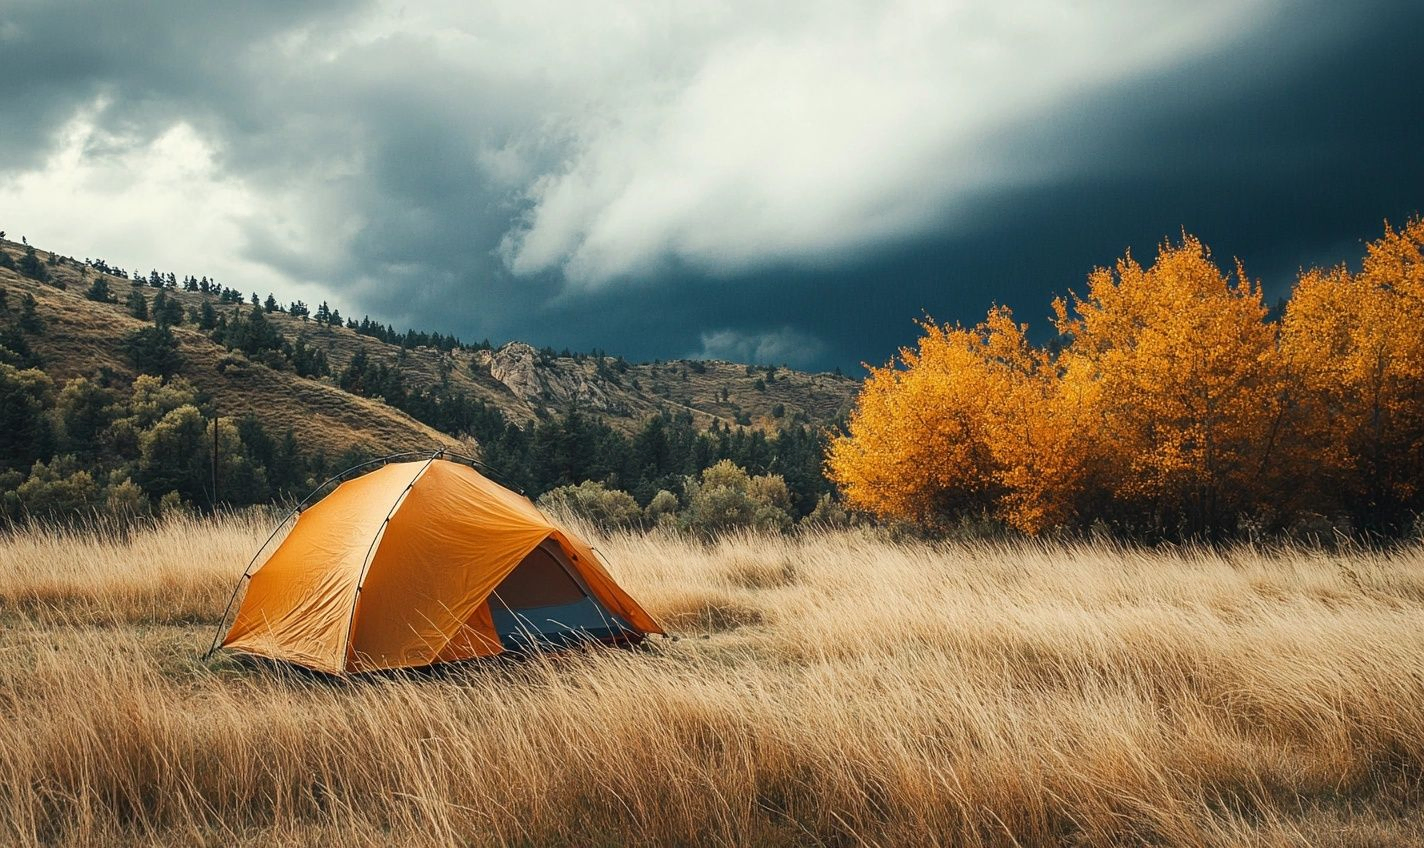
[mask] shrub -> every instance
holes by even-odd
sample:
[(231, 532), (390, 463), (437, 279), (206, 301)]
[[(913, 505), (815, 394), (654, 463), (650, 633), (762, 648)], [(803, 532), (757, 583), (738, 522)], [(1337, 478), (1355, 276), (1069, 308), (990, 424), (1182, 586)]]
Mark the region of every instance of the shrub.
[(87, 470), (79, 468), (73, 456), (56, 457), (49, 464), (36, 461), (28, 478), (13, 491), (6, 493), (6, 512), (16, 518), (33, 516), (54, 519), (72, 518), (95, 511), (101, 504), (100, 488)]
[(105, 492), (104, 506), (107, 514), (123, 521), (128, 521), (149, 516), (152, 512), (151, 503), (141, 487), (125, 476), (122, 480), (116, 483), (111, 481)]
[(624, 529), (640, 523), (643, 514), (636, 501), (631, 495), (620, 490), (606, 488), (602, 483), (586, 481), (577, 485), (568, 485), (555, 488), (538, 497), (538, 505), (542, 508), (573, 515), (588, 521), (603, 530)]
[(680, 522), (681, 526), (700, 535), (715, 535), (732, 530), (749, 529), (780, 531), (791, 527), (789, 492), (781, 475), (751, 476), (742, 468), (729, 460), (722, 460), (704, 470), (698, 478), (688, 478), (685, 484), (688, 504)]
[(850, 512), (830, 494), (826, 493), (820, 496), (811, 512), (801, 519), (800, 526), (814, 528), (838, 528), (850, 526), (852, 522)]
[(675, 525), (680, 503), (676, 495), (666, 489), (662, 489), (657, 492), (650, 501), (644, 512), (645, 517), (650, 525), (664, 527)]

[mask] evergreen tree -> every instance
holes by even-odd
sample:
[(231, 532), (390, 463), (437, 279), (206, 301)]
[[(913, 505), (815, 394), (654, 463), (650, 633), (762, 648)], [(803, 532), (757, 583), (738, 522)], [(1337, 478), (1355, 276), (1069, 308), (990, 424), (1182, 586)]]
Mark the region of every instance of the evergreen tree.
[(34, 369), (20, 370), (8, 365), (0, 364), (0, 471), (7, 469), (27, 470), (37, 461), (50, 458), (53, 448), (53, 435), (49, 417), (46, 413), (53, 393), (53, 384), (44, 373)]
[(205, 300), (199, 308), (197, 324), (200, 329), (206, 331), (213, 330), (218, 324), (218, 316), (211, 303)]
[(107, 276), (99, 273), (85, 293), (85, 297), (92, 301), (106, 303), (110, 303), (116, 300), (110, 291)]
[(147, 320), (149, 316), (148, 303), (140, 288), (134, 286), (131, 290), (125, 301), (126, 307), (131, 316), (143, 320)]
[(21, 308), (18, 323), (19, 328), (25, 332), (38, 334), (44, 332), (44, 322), (37, 312), (37, 302), (33, 295), (27, 291), (21, 301)]
[(165, 289), (160, 289), (153, 299), (151, 314), (155, 324), (161, 326), (167, 326), (175, 324), (181, 324), (183, 316), (181, 303), (177, 298), (169, 296)]
[(48, 282), (50, 277), (47, 265), (38, 256), (32, 245), (26, 245), (25, 251), (18, 264), (17, 269), (22, 275), (40, 282)]
[(168, 325), (158, 325), (139, 329), (129, 334), (124, 340), (124, 348), (131, 361), (140, 373), (161, 376), (169, 376), (175, 373), (181, 368), (183, 360), (179, 350), (179, 344)]

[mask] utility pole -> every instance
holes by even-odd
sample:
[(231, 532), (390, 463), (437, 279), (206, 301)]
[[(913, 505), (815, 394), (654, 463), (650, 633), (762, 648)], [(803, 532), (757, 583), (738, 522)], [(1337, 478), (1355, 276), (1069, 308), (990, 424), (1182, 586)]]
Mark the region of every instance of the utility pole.
[(216, 512), (218, 501), (218, 462), (219, 440), (219, 417), (217, 404), (214, 400), (214, 415), (213, 424), (214, 434), (212, 456), (212, 509)]

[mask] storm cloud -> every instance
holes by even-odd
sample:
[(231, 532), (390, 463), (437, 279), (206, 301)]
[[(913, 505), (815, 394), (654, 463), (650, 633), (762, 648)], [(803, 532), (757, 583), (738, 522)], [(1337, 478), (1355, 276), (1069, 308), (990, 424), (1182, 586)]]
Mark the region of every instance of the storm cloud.
[(1040, 320), (1051, 294), (1078, 284), (1091, 268), (1188, 228), (1281, 294), (1298, 266), (1357, 257), (1362, 239), (1421, 208), (1424, 86), (1414, 66), (1424, 11), (1407, 2), (1143, 2), (610, 4), (144, 3), (11, 2), (0, 6), (0, 227), (57, 250), (131, 266), (211, 275), (242, 290), (333, 302), (345, 312), (477, 338), (606, 350), (636, 358), (702, 355), (820, 367), (882, 361), (911, 336), (917, 316), (974, 321), (994, 301)]

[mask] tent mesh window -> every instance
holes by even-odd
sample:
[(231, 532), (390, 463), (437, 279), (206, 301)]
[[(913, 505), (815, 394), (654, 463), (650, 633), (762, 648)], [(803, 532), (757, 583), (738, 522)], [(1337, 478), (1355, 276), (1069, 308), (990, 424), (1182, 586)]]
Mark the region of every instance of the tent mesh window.
[(503, 646), (510, 650), (525, 650), (564, 646), (586, 642), (612, 642), (627, 638), (635, 631), (590, 595), (574, 576), (575, 572), (556, 543), (551, 540), (539, 546), (504, 579), (490, 596), (489, 605), (492, 619)]

